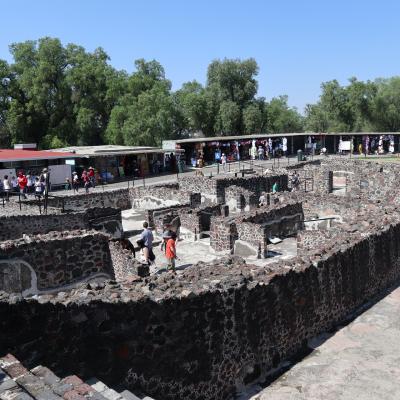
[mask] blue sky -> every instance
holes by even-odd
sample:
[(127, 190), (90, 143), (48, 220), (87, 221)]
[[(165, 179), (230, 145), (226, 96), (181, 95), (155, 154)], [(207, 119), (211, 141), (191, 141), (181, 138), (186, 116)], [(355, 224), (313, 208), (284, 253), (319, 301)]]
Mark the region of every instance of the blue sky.
[(134, 60), (138, 58), (156, 59), (163, 65), (174, 89), (179, 88), (183, 82), (195, 79), (204, 83), (208, 64), (215, 58), (242, 58), (255, 57), (259, 66), (259, 95), (268, 98), (282, 94), (289, 95), (289, 104), (303, 110), (305, 104), (317, 101), (321, 82), (337, 78), (343, 84), (351, 75), (363, 80), (398, 75), (400, 66), (400, 1), (340, 0), (269, 1), (255, 0), (238, 1), (234, 0), (152, 0), (143, 1), (133, 0), (28, 0), (10, 1), (2, 0), (1, 4), (0, 43), (0, 58), (11, 61), (8, 49), (10, 43), (48, 36), (57, 37), (65, 44), (72, 42), (84, 46), (89, 52), (100, 46), (108, 53), (114, 67), (132, 72)]

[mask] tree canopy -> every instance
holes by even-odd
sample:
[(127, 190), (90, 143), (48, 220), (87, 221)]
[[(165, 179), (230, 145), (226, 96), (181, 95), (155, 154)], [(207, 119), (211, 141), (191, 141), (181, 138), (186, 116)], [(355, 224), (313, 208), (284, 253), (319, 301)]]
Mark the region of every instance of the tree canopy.
[(36, 142), (41, 148), (58, 147), (69, 145), (123, 144), (128, 145), (159, 145), (163, 139), (181, 138), (199, 132), (207, 136), (242, 134), (299, 132), (305, 130), (314, 132), (365, 131), (371, 130), (388, 131), (400, 131), (400, 77), (363, 82), (351, 77), (347, 85), (341, 85), (335, 80), (322, 83), (320, 97), (317, 103), (306, 105), (304, 117), (296, 109), (289, 106), (287, 96), (278, 96), (268, 101), (262, 97), (257, 97), (259, 67), (254, 59), (224, 59), (212, 61), (208, 67), (205, 86), (196, 81), (187, 82), (174, 92), (162, 65), (158, 61), (139, 59), (134, 62), (135, 70), (132, 74), (112, 68), (107, 54), (101, 47), (89, 53), (83, 47), (73, 44), (64, 45), (56, 38), (45, 37), (35, 41), (26, 41), (9, 45), (13, 62), (0, 61), (0, 146), (4, 147), (20, 142)]

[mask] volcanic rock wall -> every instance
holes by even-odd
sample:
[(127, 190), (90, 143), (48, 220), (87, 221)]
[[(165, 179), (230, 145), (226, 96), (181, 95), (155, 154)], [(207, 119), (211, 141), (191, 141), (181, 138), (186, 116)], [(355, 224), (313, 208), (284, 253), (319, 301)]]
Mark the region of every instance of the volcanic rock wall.
[(84, 377), (97, 376), (108, 384), (125, 382), (130, 388), (139, 387), (156, 398), (169, 399), (218, 400), (229, 399), (238, 387), (254, 380), (303, 348), (307, 339), (330, 328), (373, 296), (400, 278), (400, 222), (397, 218), (394, 224), (388, 224), (385, 219), (378, 221), (365, 232), (365, 238), (356, 233), (345, 243), (332, 243), (316, 250), (314, 254), (296, 258), (290, 267), (285, 261), (274, 267), (274, 271), (245, 264), (239, 260), (227, 259), (208, 265), (202, 264), (187, 270), (179, 276), (157, 276), (145, 279), (140, 282), (118, 285), (112, 282), (101, 288), (83, 288), (51, 297), (41, 296), (40, 300), (25, 300), (13, 295), (2, 295), (0, 302), (0, 347), (4, 352), (11, 351), (20, 359), (33, 365), (39, 363), (44, 364), (61, 373), (76, 372)]
[(87, 194), (82, 192), (83, 193), (65, 196), (58, 196), (47, 199), (49, 206), (70, 211), (84, 210), (89, 208), (93, 208), (100, 207), (98, 208), (107, 207), (116, 208), (122, 210), (130, 209), (132, 205), (130, 195), (130, 189), (127, 188), (123, 189), (115, 189), (103, 191), (100, 189), (95, 189), (97, 190)]
[(114, 277), (108, 242), (109, 238), (101, 233), (82, 231), (71, 231), (67, 233), (52, 232), (48, 234), (28, 237), (11, 241), (0, 242), (0, 289), (9, 292), (19, 292), (25, 294), (57, 288), (77, 282), (87, 277), (97, 274), (102, 273), (104, 277)]
[(21, 215), (13, 215), (9, 216), (5, 215), (0, 217), (0, 241), (9, 240), (20, 238), (25, 234), (32, 235), (45, 234), (52, 231), (66, 231), (84, 229), (94, 229), (109, 234), (115, 238), (119, 238), (123, 235), (121, 217), (121, 211), (113, 208), (94, 208), (83, 211), (59, 214), (37, 215), (29, 215), (28, 213)]

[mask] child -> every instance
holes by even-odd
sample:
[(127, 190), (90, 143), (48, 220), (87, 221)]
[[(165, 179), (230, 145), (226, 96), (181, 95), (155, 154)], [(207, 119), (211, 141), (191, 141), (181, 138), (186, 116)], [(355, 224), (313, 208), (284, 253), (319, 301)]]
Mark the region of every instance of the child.
[(168, 261), (167, 271), (171, 269), (174, 273), (175, 272), (175, 268), (176, 250), (176, 244), (175, 246), (176, 238), (176, 234), (173, 232), (171, 232), (171, 238), (168, 239), (166, 247), (166, 257)]

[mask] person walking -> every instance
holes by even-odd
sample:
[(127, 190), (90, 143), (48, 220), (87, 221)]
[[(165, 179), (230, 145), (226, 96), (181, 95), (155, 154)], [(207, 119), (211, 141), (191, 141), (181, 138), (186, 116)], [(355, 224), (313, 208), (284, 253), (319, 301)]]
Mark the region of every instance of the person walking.
[(32, 194), (32, 193), (34, 186), (34, 180), (31, 171), (28, 171), (28, 174), (26, 175), (27, 181), (27, 188), (26, 190), (27, 194)]
[(73, 172), (72, 181), (73, 191), (77, 193), (79, 192), (79, 179), (78, 175), (76, 171)]
[(28, 198), (26, 194), (27, 179), (25, 175), (24, 175), (22, 171), (21, 170), (18, 174), (18, 182), (19, 190), (20, 194), (24, 196), (25, 200), (26, 199)]
[(43, 189), (44, 189), (43, 183), (40, 179), (40, 177), (36, 177), (35, 180), (34, 189), (35, 187), (35, 196), (39, 201), (43, 193)]
[(146, 262), (149, 266), (154, 259), (155, 259), (154, 254), (152, 248), (154, 238), (153, 235), (152, 231), (149, 227), (148, 221), (147, 223), (146, 220), (143, 224), (144, 229), (141, 234), (138, 242), (140, 241), (145, 264)]
[(259, 146), (258, 151), (258, 159), (261, 160), (259, 161), (264, 160), (264, 150), (262, 146)]
[(95, 179), (95, 172), (93, 167), (89, 167), (88, 177), (89, 177), (90, 184), (94, 189), (96, 184)]
[(6, 201), (9, 201), (9, 194), (11, 191), (11, 185), (9, 180), (8, 175), (5, 175), (3, 179), (3, 189), (6, 195)]
[(88, 174), (86, 170), (84, 169), (82, 173), (81, 178), (83, 182), (86, 194), (90, 193), (89, 192), (90, 183), (90, 179)]
[(49, 189), (49, 176), (47, 168), (43, 168), (42, 172), (39, 178), (40, 182), (41, 182), (42, 186), (43, 195), (47, 196)]
[(171, 270), (171, 271), (175, 273), (175, 261), (177, 257), (176, 254), (176, 235), (173, 231), (171, 234), (171, 238), (168, 239), (166, 247), (166, 256), (168, 263), (167, 267), (167, 271)]
[(225, 153), (222, 153), (221, 158), (221, 162), (222, 168), (224, 172), (225, 173), (226, 173), (226, 169), (227, 159)]

